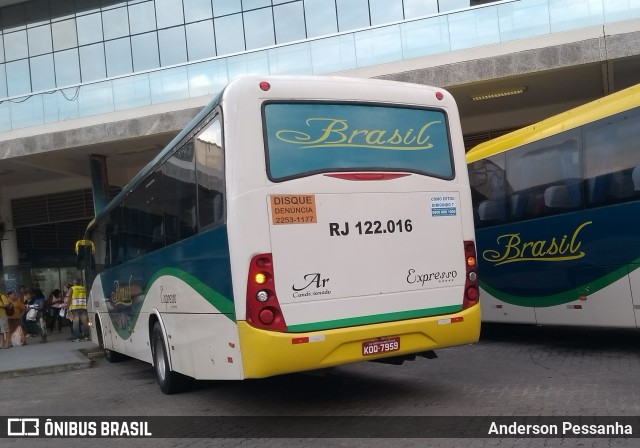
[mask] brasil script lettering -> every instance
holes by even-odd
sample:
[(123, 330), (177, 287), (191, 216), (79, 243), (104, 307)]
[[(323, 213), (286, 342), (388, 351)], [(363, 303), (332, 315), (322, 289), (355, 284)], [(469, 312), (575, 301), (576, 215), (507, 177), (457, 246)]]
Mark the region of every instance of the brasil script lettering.
[(276, 132), (276, 137), (283, 142), (298, 144), (304, 144), (300, 148), (341, 147), (354, 147), (399, 150), (420, 150), (429, 149), (434, 146), (429, 142), (430, 138), (428, 131), (429, 127), (442, 122), (438, 121), (427, 122), (415, 133), (413, 127), (405, 130), (397, 129), (388, 130), (378, 129), (350, 129), (348, 119), (334, 118), (310, 118), (306, 120), (307, 127), (311, 128), (310, 133), (297, 130), (280, 130)]
[(591, 221), (587, 221), (578, 226), (570, 237), (566, 234), (561, 237), (554, 237), (549, 240), (527, 241), (523, 241), (519, 233), (500, 235), (496, 241), (499, 246), (503, 246), (503, 250), (485, 250), (482, 255), (485, 260), (492, 263), (497, 266), (502, 264), (525, 261), (566, 261), (578, 259), (585, 256), (585, 252), (581, 251), (582, 243), (579, 238), (579, 234), (583, 228), (593, 223)]
[(133, 302), (132, 297), (132, 289), (131, 282), (132, 276), (130, 276), (129, 283), (128, 285), (121, 286), (118, 280), (114, 280), (114, 288), (111, 294), (111, 299), (114, 306), (131, 306)]

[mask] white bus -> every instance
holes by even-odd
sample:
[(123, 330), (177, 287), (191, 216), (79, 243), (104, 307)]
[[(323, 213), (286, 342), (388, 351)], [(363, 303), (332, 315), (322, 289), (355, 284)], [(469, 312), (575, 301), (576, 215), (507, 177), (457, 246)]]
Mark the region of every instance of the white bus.
[(96, 256), (86, 257), (86, 281), (90, 287), (89, 313), (94, 339), (103, 347), (108, 361), (125, 355), (154, 364), (162, 391), (169, 394), (182, 388), (188, 379), (246, 379), (317, 369), (366, 360), (385, 360), (396, 364), (419, 355), (432, 358), (434, 349), (478, 341), (480, 325), (472, 205), (458, 111), (452, 95), (441, 89), (404, 83), (350, 78), (249, 76), (232, 81), (168, 146), (140, 172), (88, 227), (86, 237)]

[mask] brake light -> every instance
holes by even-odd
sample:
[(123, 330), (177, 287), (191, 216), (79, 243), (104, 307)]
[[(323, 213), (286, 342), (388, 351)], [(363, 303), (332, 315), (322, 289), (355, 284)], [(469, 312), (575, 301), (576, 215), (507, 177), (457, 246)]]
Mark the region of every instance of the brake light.
[(478, 278), (476, 269), (477, 265), (475, 245), (474, 241), (465, 241), (464, 246), (466, 265), (466, 272), (465, 289), (463, 301), (463, 309), (468, 308), (478, 303), (479, 299), (479, 293)]
[(257, 328), (280, 331), (287, 331), (286, 325), (275, 291), (274, 271), (271, 254), (261, 254), (253, 257), (250, 263), (247, 286), (246, 309), (246, 319), (249, 324)]

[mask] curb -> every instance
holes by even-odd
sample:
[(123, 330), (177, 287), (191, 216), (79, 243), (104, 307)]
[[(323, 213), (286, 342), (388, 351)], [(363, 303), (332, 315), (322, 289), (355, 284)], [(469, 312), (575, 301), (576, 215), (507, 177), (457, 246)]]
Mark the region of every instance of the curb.
[(79, 351), (85, 356), (92, 362), (96, 361), (96, 360), (104, 358), (104, 352), (102, 349), (98, 348), (93, 348), (91, 349), (80, 349)]
[(64, 372), (68, 371), (86, 369), (91, 367), (92, 361), (89, 357), (87, 360), (78, 362), (46, 366), (41, 367), (27, 368), (10, 371), (0, 372), (0, 379), (14, 378), (21, 377)]

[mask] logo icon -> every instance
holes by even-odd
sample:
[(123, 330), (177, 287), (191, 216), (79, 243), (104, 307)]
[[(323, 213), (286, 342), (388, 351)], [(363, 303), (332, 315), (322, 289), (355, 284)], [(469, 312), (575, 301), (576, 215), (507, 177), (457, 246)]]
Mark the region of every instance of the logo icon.
[(39, 436), (40, 432), (39, 424), (40, 422), (39, 418), (8, 418), (7, 422), (7, 426), (8, 436)]

